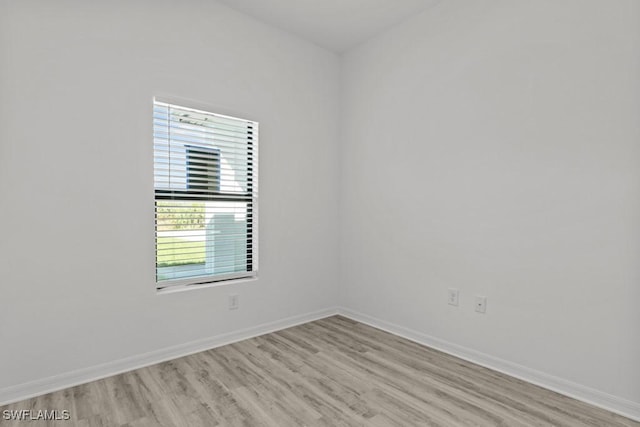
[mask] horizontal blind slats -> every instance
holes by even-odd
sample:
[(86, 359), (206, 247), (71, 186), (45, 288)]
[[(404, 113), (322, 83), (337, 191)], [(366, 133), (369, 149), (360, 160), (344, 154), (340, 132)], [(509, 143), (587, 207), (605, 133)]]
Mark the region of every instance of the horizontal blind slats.
[(257, 155), (258, 123), (155, 101), (153, 114), (154, 158), (154, 179), (156, 190), (156, 270), (158, 287), (208, 278), (222, 280), (231, 277), (244, 277), (255, 270), (255, 231), (254, 222), (257, 198)]

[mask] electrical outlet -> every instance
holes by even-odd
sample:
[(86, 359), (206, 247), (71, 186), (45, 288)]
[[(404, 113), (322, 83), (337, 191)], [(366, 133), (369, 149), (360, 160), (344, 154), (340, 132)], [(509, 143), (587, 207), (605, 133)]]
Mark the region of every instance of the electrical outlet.
[(459, 304), (459, 289), (449, 288), (448, 291), (448, 303), (449, 305), (458, 306)]
[(228, 303), (229, 305), (229, 310), (235, 310), (239, 308), (239, 295), (235, 294), (233, 295), (229, 295)]
[(486, 313), (487, 297), (485, 296), (476, 296), (475, 305), (475, 311), (479, 313)]

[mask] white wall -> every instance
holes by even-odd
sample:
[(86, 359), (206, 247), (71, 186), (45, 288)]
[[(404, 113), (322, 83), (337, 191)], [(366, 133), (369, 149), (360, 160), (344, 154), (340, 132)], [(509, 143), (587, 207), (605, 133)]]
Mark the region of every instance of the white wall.
[[(341, 303), (348, 309), (640, 404), (640, 220), (640, 2), (633, 0), (447, 1), (347, 54), (344, 62), (342, 238), (342, 272)], [(473, 312), (474, 295), (488, 296), (486, 316)], [(460, 307), (446, 305), (447, 287), (460, 288)]]
[[(2, 126), (0, 144), (0, 210), (2, 229), (0, 267), (0, 389), (246, 328), (331, 307), (335, 304), (338, 260), (337, 236), (338, 146), (337, 110), (339, 83), (339, 59), (336, 55), (210, 1), (24, 1), (0, 0), (0, 71)], [(260, 268), (258, 281), (158, 296), (155, 290), (152, 137), (152, 97), (156, 95), (179, 96), (260, 122)], [(227, 295), (240, 294), (240, 310), (227, 310)]]
[[(209, 1), (113, 1), (109, 2), (0, 0), (0, 261), (0, 393), (39, 380), (271, 322), (332, 307), (338, 300), (345, 308), (640, 403), (639, 277), (640, 151), (640, 4), (632, 0), (448, 1), (344, 56), (342, 81), (337, 56)], [(186, 98), (261, 122), (260, 205), (260, 279), (254, 282), (158, 296), (154, 288), (151, 97), (156, 94)], [(476, 315), (472, 307), (474, 294), (488, 295), (488, 314)], [(461, 289), (461, 307), (446, 306), (446, 288)], [(227, 311), (227, 294), (240, 293), (241, 309)], [(342, 146), (338, 146), (338, 116), (341, 111)]]

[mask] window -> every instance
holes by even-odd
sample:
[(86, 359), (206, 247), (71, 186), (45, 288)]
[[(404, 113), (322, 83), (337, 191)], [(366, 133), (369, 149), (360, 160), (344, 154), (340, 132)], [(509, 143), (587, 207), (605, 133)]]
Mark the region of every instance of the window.
[(258, 123), (251, 121), (217, 114), (154, 100), (153, 121), (156, 255), (156, 280), (158, 289), (174, 286), (214, 282), (255, 276), (257, 272), (256, 218), (257, 210), (257, 159)]

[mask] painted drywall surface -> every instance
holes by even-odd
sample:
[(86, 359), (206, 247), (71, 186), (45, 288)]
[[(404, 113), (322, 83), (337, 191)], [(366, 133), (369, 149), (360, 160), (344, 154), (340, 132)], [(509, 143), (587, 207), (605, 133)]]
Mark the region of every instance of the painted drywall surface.
[[(4, 10), (2, 34), (2, 93), (0, 105), (4, 113), (0, 157), (2, 201), (1, 343), (0, 388), (6, 387), (200, 339), (334, 306), (337, 280), (337, 108), (339, 84), (339, 59), (336, 55), (260, 23), (213, 1), (136, 1), (138, 2), (39, 1), (1, 1)], [(258, 281), (166, 295), (155, 294), (152, 134), (152, 96), (174, 96), (217, 107), (223, 112), (260, 121), (260, 268)], [(227, 295), (240, 294), (240, 310), (227, 310)]]
[[(640, 79), (640, 3), (633, 1), (462, 1), (450, 0), (348, 53), (344, 59), (341, 243), (341, 303), (350, 309), (620, 397), (640, 403), (640, 309), (640, 221)], [(488, 296), (487, 314), (474, 313), (474, 295)], [(460, 307), (446, 305), (448, 287), (460, 289)]]

